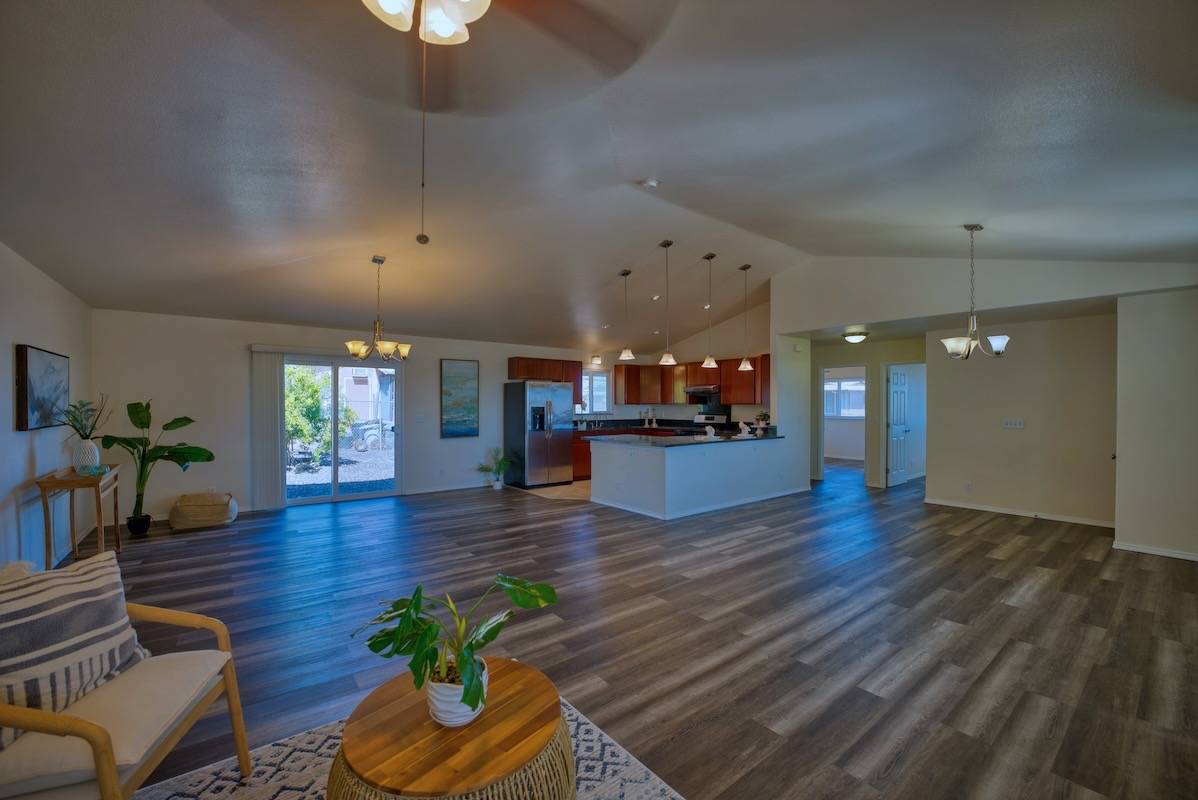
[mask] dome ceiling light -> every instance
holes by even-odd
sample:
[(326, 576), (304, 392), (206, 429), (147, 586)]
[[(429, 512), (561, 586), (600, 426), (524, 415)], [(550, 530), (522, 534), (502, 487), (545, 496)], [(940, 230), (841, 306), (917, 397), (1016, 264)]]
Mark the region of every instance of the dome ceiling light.
[(968, 319), (967, 335), (963, 336), (945, 338), (941, 340), (951, 358), (966, 361), (975, 350), (989, 357), (999, 358), (1003, 356), (1010, 339), (1007, 335), (998, 334), (986, 336), (991, 349), (989, 353), (982, 344), (979, 337), (975, 305), (975, 284), (974, 235), (984, 229), (981, 224), (965, 224), (964, 229), (969, 232), (970, 242), (970, 309)]
[(845, 341), (851, 344), (858, 344), (866, 340), (869, 334), (867, 331), (855, 331), (853, 332), (847, 332), (842, 335)]

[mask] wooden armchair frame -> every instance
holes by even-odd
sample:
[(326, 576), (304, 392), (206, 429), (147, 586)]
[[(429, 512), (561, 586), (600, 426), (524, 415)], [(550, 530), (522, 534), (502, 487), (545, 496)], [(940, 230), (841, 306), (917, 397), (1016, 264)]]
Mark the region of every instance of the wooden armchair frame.
[(230, 655), (222, 669), (221, 678), (168, 733), (162, 742), (144, 758), (133, 773), (122, 783), (117, 769), (111, 736), (103, 727), (65, 712), (52, 712), (0, 703), (0, 725), (26, 731), (81, 738), (92, 748), (97, 780), (102, 800), (128, 800), (207, 709), (222, 693), (226, 694), (239, 769), (243, 777), (249, 776), (251, 768), (241, 703), (227, 627), (217, 619), (198, 614), (132, 603), (126, 603), (129, 619), (211, 631), (215, 636), (218, 648)]

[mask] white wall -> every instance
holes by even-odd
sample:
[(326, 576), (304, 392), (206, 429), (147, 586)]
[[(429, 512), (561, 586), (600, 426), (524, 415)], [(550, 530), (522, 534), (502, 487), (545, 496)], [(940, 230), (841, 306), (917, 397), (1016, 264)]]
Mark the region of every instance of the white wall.
[(1198, 559), (1198, 360), (1194, 355), (1194, 343), (1198, 338), (1198, 290), (1123, 297), (1118, 302), (1118, 437), (1115, 547)]
[[(866, 430), (865, 418), (830, 418), (825, 416), (823, 424), (824, 448), (824, 457), (865, 461)], [(865, 367), (844, 367), (824, 369), (822, 373), (823, 380), (855, 379), (865, 380), (866, 376)], [(822, 399), (822, 384), (819, 390)]]
[[(195, 465), (185, 474), (169, 463), (157, 467), (146, 497), (146, 511), (162, 518), (178, 494), (214, 488), (233, 492), (244, 510), (251, 504), (250, 411), (250, 344), (342, 350), (342, 341), (360, 337), (364, 332), (107, 310), (93, 311), (94, 372), (96, 389), (110, 394), (121, 410), (126, 402), (151, 398), (158, 422), (180, 415), (192, 416), (197, 423), (181, 432), (179, 437), (214, 450), (216, 462)], [(401, 366), (401, 482), (405, 494), (477, 486), (483, 481), (474, 469), (488, 448), (502, 444), (502, 385), (507, 379), (507, 358), (512, 355), (580, 360), (583, 356), (575, 351), (493, 343), (402, 336), (414, 345), (409, 360)], [(480, 438), (441, 440), (439, 433), (439, 361), (442, 357), (480, 360)], [(122, 492), (122, 506), (132, 508), (132, 485)], [(128, 429), (127, 419), (114, 415), (113, 431)]]
[[(1116, 357), (1116, 321), (1113, 314), (1069, 319), (1003, 325), (1001, 331), (1013, 337), (1003, 359), (975, 356), (966, 361), (949, 360), (939, 340), (961, 331), (936, 331), (927, 333), (928, 434), (927, 501), (1108, 525), (1115, 522), (1115, 483)], [(1023, 420), (1024, 429), (1004, 429), (1004, 420)]]
[[(39, 493), (32, 481), (35, 477), (69, 464), (68, 428), (60, 427), (25, 432), (15, 430), (15, 344), (28, 344), (70, 356), (70, 396), (72, 401), (88, 398), (91, 378), (89, 330), (91, 312), (87, 305), (5, 245), (0, 244), (0, 427), (0, 563), (13, 560), (29, 560), (41, 567), (44, 562), (44, 525)], [(54, 504), (55, 556), (59, 559), (69, 551), (69, 509), (64, 495)], [(95, 526), (93, 508), (81, 494), (77, 499), (77, 529), (81, 535)]]

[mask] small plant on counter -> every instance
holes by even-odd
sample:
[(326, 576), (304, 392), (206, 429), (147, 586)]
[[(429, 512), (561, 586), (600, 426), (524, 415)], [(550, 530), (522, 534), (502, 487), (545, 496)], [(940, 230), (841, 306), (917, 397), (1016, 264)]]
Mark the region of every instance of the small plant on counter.
[[(485, 662), (478, 658), (478, 651), (496, 639), (504, 625), (514, 617), (514, 610), (508, 609), (475, 623), (472, 616), (496, 587), (504, 591), (513, 605), (523, 609), (543, 608), (557, 602), (556, 590), (550, 584), (533, 582), (499, 573), (490, 587), (465, 613), (461, 613), (451, 597), (424, 596), (422, 585), (417, 585), (411, 596), (389, 602), (387, 609), (355, 631), (354, 635), (371, 626), (386, 625), (370, 635), (366, 642), (371, 651), (385, 658), (407, 656), (415, 687), (419, 689), (428, 682), (428, 702), (433, 718), (443, 725), (456, 726), (468, 723), (480, 714), (486, 698), (487, 674)], [(449, 615), (445, 621), (432, 613), (432, 604), (440, 605)]]
[(758, 423), (762, 425), (768, 425), (770, 421), (771, 417), (769, 412), (764, 410), (757, 413), (755, 418)]
[(133, 459), (136, 476), (135, 486), (136, 494), (132, 516), (126, 519), (130, 533), (136, 536), (144, 535), (149, 530), (150, 515), (143, 513), (144, 495), (148, 481), (156, 464), (163, 460), (175, 463), (185, 472), (192, 463), (214, 461), (214, 454), (205, 448), (180, 442), (172, 445), (159, 445), (163, 433), (182, 428), (195, 422), (191, 417), (177, 417), (164, 424), (158, 436), (151, 442), (148, 433), (152, 421), (150, 401), (127, 404), (127, 412), (130, 422), (142, 432), (140, 436), (103, 436), (101, 441), (103, 448), (108, 449), (117, 446), (127, 451)]
[(492, 448), (488, 450), (486, 459), (477, 466), (477, 470), (481, 473), (490, 475), (494, 489), (501, 489), (503, 476), (507, 469), (512, 466), (514, 460), (503, 454), (502, 448)]

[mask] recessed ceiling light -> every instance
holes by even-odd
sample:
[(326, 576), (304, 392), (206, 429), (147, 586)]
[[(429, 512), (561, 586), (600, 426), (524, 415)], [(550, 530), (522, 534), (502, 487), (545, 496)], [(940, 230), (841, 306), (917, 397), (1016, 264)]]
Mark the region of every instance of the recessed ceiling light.
[(705, 303), (703, 307), (705, 311), (706, 310), (710, 310), (711, 308), (711, 303)]
[(653, 333), (653, 335), (660, 335), (660, 330), (654, 330)]
[(651, 297), (652, 302), (653, 301), (658, 301), (662, 298), (660, 294), (656, 294)]
[(611, 328), (610, 324), (603, 324), (601, 328), (605, 330)]
[(638, 185), (644, 188), (655, 189), (660, 186), (660, 181), (656, 178), (650, 177), (638, 181)]
[(869, 333), (861, 331), (862, 332), (850, 332), (843, 334), (843, 338), (850, 344), (855, 344), (863, 342), (868, 337)]

